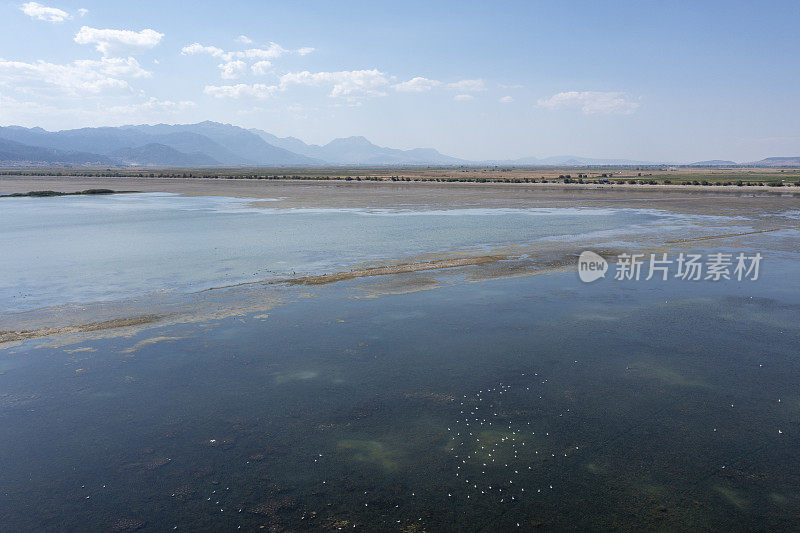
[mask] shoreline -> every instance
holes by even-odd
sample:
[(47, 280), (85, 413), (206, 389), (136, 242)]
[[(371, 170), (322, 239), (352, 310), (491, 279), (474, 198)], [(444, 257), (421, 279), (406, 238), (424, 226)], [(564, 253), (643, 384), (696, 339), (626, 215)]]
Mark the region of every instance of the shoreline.
[[(757, 185), (690, 184), (664, 183), (653, 184), (641, 183), (633, 184), (617, 181), (606, 184), (550, 181), (546, 182), (508, 182), (500, 180), (478, 181), (443, 180), (427, 179), (393, 181), (389, 179), (373, 180), (349, 180), (340, 177), (328, 179), (300, 178), (271, 178), (267, 179), (231, 177), (153, 177), (124, 175), (108, 176), (61, 176), (39, 175), (0, 175), (0, 194), (6, 195), (13, 194), (24, 196), (27, 192), (9, 189), (9, 184), (16, 182), (35, 184), (43, 182), (48, 183), (78, 186), (82, 183), (110, 183), (128, 182), (149, 184), (163, 184), (169, 188), (182, 188), (193, 189), (198, 187), (186, 187), (193, 184), (250, 184), (267, 187), (271, 184), (284, 185), (307, 185), (343, 187), (380, 187), (384, 186), (477, 188), (552, 189), (591, 191), (661, 191), (724, 192), (729, 193), (734, 192), (744, 195), (756, 192), (779, 196), (791, 194), (800, 196), (800, 187), (791, 182), (781, 186)], [(62, 194), (74, 194), (84, 189), (75, 188)], [(156, 192), (156, 190), (137, 191), (114, 191), (115, 193), (124, 192)], [(159, 189), (158, 192), (174, 192)], [(226, 195), (226, 194), (205, 194), (200, 195)]]

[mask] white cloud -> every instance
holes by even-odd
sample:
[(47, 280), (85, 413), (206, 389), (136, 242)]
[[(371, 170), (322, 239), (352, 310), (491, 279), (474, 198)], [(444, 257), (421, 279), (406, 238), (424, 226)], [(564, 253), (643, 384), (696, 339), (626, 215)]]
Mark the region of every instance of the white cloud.
[(251, 71), (256, 75), (266, 75), (271, 69), (272, 65), (271, 61), (263, 60), (253, 64), (251, 67)]
[[(294, 52), (302, 56), (313, 52), (315, 48), (307, 47), (301, 48), (297, 50), (289, 50), (276, 43), (272, 42), (267, 46), (234, 51), (227, 51), (221, 48), (214, 46), (205, 46), (198, 42), (182, 47), (181, 54), (184, 55), (207, 54), (228, 61), (232, 61), (236, 59), (265, 60), (274, 60), (288, 53)], [(237, 40), (241, 42), (241, 37), (247, 36), (241, 36)]]
[(415, 77), (407, 81), (396, 84), (393, 86), (397, 91), (408, 92), (423, 92), (428, 91), (435, 87), (442, 85), (443, 84), (439, 81), (422, 77)]
[(499, 84), (498, 87), (504, 89), (519, 89), (523, 87), (523, 85), (519, 84)]
[(19, 90), (34, 90), (44, 88), (56, 89), (75, 95), (82, 93), (98, 93), (107, 89), (126, 89), (131, 88), (125, 78), (140, 78), (149, 77), (151, 73), (143, 69), (135, 58), (103, 58), (99, 60), (77, 60), (67, 64), (57, 64), (41, 61), (30, 63), (0, 59), (0, 85), (9, 84)]
[(240, 43), (249, 44), (253, 42), (248, 36), (244, 35), (239, 35), (235, 40)]
[(77, 60), (72, 63), (89, 68), (98, 68), (103, 72), (110, 75), (126, 77), (141, 78), (150, 77), (151, 73), (143, 69), (135, 58), (130, 57), (126, 58), (103, 58), (99, 61), (91, 60)]
[(508, 95), (501, 97), (498, 101), (501, 103), (511, 103), (515, 101), (513, 97)]
[(273, 42), (268, 47), (260, 48), (254, 48), (228, 53), (232, 57), (253, 59), (253, 58), (270, 60), (268, 59), (275, 59), (286, 53), (288, 51), (278, 44)]
[(585, 114), (630, 114), (636, 111), (640, 104), (631, 100), (629, 96), (622, 92), (571, 91), (558, 93), (548, 98), (538, 100), (538, 105), (554, 110), (560, 109), (579, 108)]
[(456, 101), (468, 101), (474, 99), (474, 96), (469, 94), (456, 94), (453, 99)]
[(86, 16), (89, 12), (89, 10), (85, 8), (79, 8), (77, 11), (78, 15), (81, 17), (82, 17)]
[(305, 106), (300, 104), (295, 103), (290, 105), (285, 108), (291, 114), (293, 119), (298, 120), (306, 120), (317, 114), (318, 108), (314, 107)]
[[(87, 113), (84, 109), (78, 109), (68, 106), (62, 101), (55, 105), (47, 103), (40, 98), (30, 101), (18, 100), (0, 93), (0, 112), (5, 123), (31, 127), (39, 126), (44, 127), (54, 124), (58, 124), (62, 127), (76, 128), (76, 122), (84, 118)], [(86, 102), (82, 99), (81, 104)]]
[(111, 53), (122, 49), (147, 49), (156, 46), (162, 38), (163, 34), (151, 29), (145, 29), (138, 32), (129, 30), (100, 29), (83, 26), (74, 38), (75, 42), (82, 44), (94, 44), (96, 49), (105, 56), (111, 55)]
[(223, 49), (213, 46), (204, 46), (197, 42), (190, 45), (184, 46), (181, 50), (181, 55), (192, 55), (199, 54), (203, 53), (211, 55), (213, 57), (221, 57), (225, 55), (225, 51)]
[(466, 79), (451, 83), (447, 85), (448, 88), (462, 92), (475, 92), (487, 90), (486, 89), (483, 79), (477, 78), (479, 79)]
[(236, 85), (215, 86), (209, 85), (204, 88), (204, 93), (215, 98), (231, 98), (235, 99), (250, 98), (267, 98), (272, 96), (279, 88), (275, 86), (270, 86), (263, 84), (238, 84)]
[(376, 69), (370, 70), (361, 70), (330, 72), (321, 72), (313, 73), (306, 71), (286, 74), (280, 77), (280, 89), (285, 89), (290, 85), (324, 86), (328, 85), (332, 86), (330, 97), (379, 96), (385, 94), (380, 90), (390, 82), (386, 74)]
[(153, 97), (135, 96), (129, 93), (114, 101), (121, 102), (112, 106), (105, 100), (83, 98), (66, 102), (62, 99), (50, 104), (37, 97), (36, 101), (22, 101), (0, 94), (0, 107), (5, 121), (22, 125), (49, 127), (54, 129), (79, 127), (81, 125), (91, 125), (104, 124), (109, 126), (127, 124), (134, 120), (143, 122), (160, 121), (165, 114), (175, 115), (195, 106), (195, 102), (162, 100)]
[(240, 60), (232, 61), (224, 63), (218, 65), (221, 71), (221, 77), (224, 79), (235, 79), (239, 77), (246, 72), (247, 68), (246, 63)]
[(134, 103), (126, 105), (114, 106), (107, 108), (108, 113), (113, 114), (135, 114), (152, 112), (165, 113), (176, 113), (195, 106), (196, 104), (191, 101), (179, 101), (161, 100), (154, 97), (150, 97), (146, 101), (139, 103)]
[(37, 113), (44, 110), (49, 111), (53, 111), (56, 109), (40, 102), (24, 101), (19, 101), (11, 97), (1, 94), (0, 95), (0, 110), (4, 111), (4, 116), (10, 112)]
[(65, 21), (72, 18), (70, 14), (58, 8), (44, 6), (36, 2), (27, 2), (20, 7), (20, 10), (32, 18), (44, 21), (56, 23)]

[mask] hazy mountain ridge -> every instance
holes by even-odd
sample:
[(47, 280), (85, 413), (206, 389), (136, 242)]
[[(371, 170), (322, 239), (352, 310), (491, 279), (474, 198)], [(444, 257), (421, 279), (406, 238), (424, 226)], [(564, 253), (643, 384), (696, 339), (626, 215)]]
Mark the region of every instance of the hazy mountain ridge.
[(214, 166), (221, 165), (218, 161), (205, 154), (197, 152), (187, 154), (178, 151), (171, 147), (162, 144), (154, 143), (135, 148), (127, 148), (118, 150), (112, 154), (126, 164), (133, 166), (189, 166), (193, 167)]
[(202, 153), (216, 161), (215, 165), (228, 165), (235, 166), (245, 164), (255, 164), (249, 159), (237, 154), (206, 136), (190, 132), (173, 132), (167, 133), (152, 135), (152, 141), (156, 143), (171, 147), (176, 150), (187, 154), (194, 153)]
[(363, 136), (357, 136), (335, 139), (323, 146), (317, 145), (309, 145), (294, 137), (281, 138), (259, 129), (249, 130), (258, 135), (267, 142), (276, 146), (322, 160), (332, 164), (388, 165), (395, 164), (439, 164), (446, 165), (469, 164), (469, 161), (444, 155), (432, 148), (419, 148), (408, 150), (396, 149), (375, 145)]
[(120, 128), (150, 135), (160, 135), (188, 133), (202, 136), (219, 145), (240, 158), (238, 163), (229, 162), (225, 164), (238, 165), (305, 165), (324, 164), (325, 162), (300, 154), (285, 149), (268, 143), (252, 132), (236, 126), (208, 121), (195, 124), (177, 125), (164, 124), (125, 126)]
[[(214, 167), (227, 166), (324, 166), (347, 165), (375, 166), (392, 165), (484, 166), (493, 165), (522, 166), (631, 166), (682, 165), (673, 163), (617, 159), (590, 158), (568, 155), (541, 158), (529, 157), (514, 159), (471, 161), (445, 155), (432, 148), (420, 148), (405, 150), (379, 146), (362, 136), (337, 138), (324, 145), (308, 144), (294, 137), (279, 137), (259, 129), (246, 129), (233, 125), (206, 121), (194, 124), (129, 125), (117, 127), (83, 128), (50, 132), (39, 127), (29, 128), (17, 126), (0, 127), (0, 164), (46, 164), (132, 166)], [(698, 167), (731, 166), (780, 167), (800, 166), (800, 156), (794, 157), (771, 157), (748, 163), (720, 160), (701, 161), (685, 165)]]
[(739, 163), (728, 160), (714, 160), (702, 161), (691, 163), (685, 166), (708, 167), (722, 166), (727, 167), (731, 166), (734, 167), (796, 167), (800, 166), (800, 156), (792, 157), (770, 157), (755, 161)]
[(52, 148), (33, 146), (6, 139), (0, 138), (0, 162), (7, 161), (11, 161), (31, 163), (56, 163), (87, 164), (96, 163), (105, 165), (106, 164), (112, 163), (112, 159), (96, 154), (72, 151), (65, 151)]
[(705, 161), (702, 161), (691, 163), (687, 166), (709, 167), (712, 166), (736, 166), (739, 164), (735, 162), (727, 160), (709, 160)]
[(800, 156), (795, 156), (791, 157), (770, 157), (751, 163), (746, 163), (743, 165), (749, 165), (773, 167), (795, 167), (800, 166)]
[[(134, 154), (137, 164), (144, 166), (164, 165), (165, 160), (173, 161), (172, 166), (198, 166), (199, 160), (208, 163), (199, 166), (246, 166), (265, 165), (276, 166), (325, 164), (323, 162), (270, 145), (258, 136), (239, 127), (210, 122), (196, 124), (178, 125), (134, 125), (117, 127), (87, 128), (51, 132), (38, 128), (24, 128), (16, 126), (0, 127), (0, 139), (6, 139), (34, 147), (41, 147), (64, 151), (79, 151), (96, 155), (112, 164), (129, 165), (128, 159)], [(61, 163), (88, 164), (97, 157), (79, 161), (72, 158)], [(177, 153), (168, 153), (162, 148), (151, 146), (147, 149), (141, 149), (149, 145), (158, 145), (171, 148)]]

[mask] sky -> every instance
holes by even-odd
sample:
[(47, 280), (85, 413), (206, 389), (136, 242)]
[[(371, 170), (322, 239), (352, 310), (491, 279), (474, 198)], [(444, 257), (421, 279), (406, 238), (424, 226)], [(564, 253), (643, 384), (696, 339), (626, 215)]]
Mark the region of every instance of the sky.
[(565, 155), (675, 162), (721, 159), (752, 161), (768, 156), (800, 156), (800, 2), (796, 1), (533, 1), (276, 1), (65, 1), (15, 2), (0, 0), (0, 125), (39, 126), (49, 130), (148, 123), (185, 123), (213, 120), (323, 144), (335, 138), (362, 134), (376, 144), (398, 148), (432, 147), (448, 155), (473, 160)]

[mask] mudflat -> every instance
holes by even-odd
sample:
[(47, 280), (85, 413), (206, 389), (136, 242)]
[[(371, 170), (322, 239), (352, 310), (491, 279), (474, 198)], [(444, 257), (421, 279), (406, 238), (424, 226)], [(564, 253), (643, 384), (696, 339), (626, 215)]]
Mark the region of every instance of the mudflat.
[[(246, 314), (271, 308), (278, 300), (295, 297), (303, 287), (340, 282), (360, 283), (367, 278), (381, 278), (395, 290), (420, 286), (414, 274), (423, 272), (444, 278), (460, 277), (475, 281), (575, 269), (575, 257), (584, 249), (593, 249), (613, 260), (615, 254), (628, 251), (665, 252), (704, 247), (748, 247), (779, 252), (795, 250), (794, 234), (800, 229), (800, 194), (791, 189), (706, 187), (688, 188), (633, 186), (588, 186), (556, 184), (505, 184), (406, 182), (351, 182), (272, 180), (147, 178), (5, 177), (0, 180), (0, 193), (7, 194), (39, 190), (68, 192), (102, 189), (174, 194), (189, 197), (222, 197), (249, 199), (248, 209), (290, 213), (305, 210), (387, 210), (392, 213), (472, 213), (474, 209), (492, 212), (535, 210), (558, 213), (562, 210), (595, 210), (612, 220), (624, 210), (661, 216), (661, 224), (629, 225), (613, 236), (586, 228), (574, 235), (562, 234), (555, 238), (516, 239), (512, 242), (481, 243), (477, 248), (462, 240), (458, 246), (435, 246), (410, 254), (397, 254), (389, 247), (384, 256), (352, 259), (313, 271), (289, 269), (286, 273), (257, 276), (248, 280), (221, 284), (210, 282), (197, 291), (152, 294), (146, 290), (135, 296), (94, 303), (89, 297), (73, 301), (67, 309), (60, 305), (0, 314), (0, 346), (8, 346), (29, 339), (45, 337), (75, 340), (80, 335), (124, 334), (169, 323), (181, 323)], [(430, 286), (440, 286), (441, 279), (435, 279)], [(126, 195), (135, 206), (135, 195)]]
[[(435, 205), (449, 208), (472, 207), (526, 207), (595, 205), (610, 201), (617, 205), (642, 206), (641, 202), (655, 202), (654, 207), (669, 209), (704, 210), (724, 209), (729, 205), (745, 208), (771, 205), (766, 199), (782, 199), (777, 205), (793, 200), (800, 201), (800, 189), (757, 186), (743, 188), (734, 186), (629, 185), (625, 184), (604, 185), (549, 183), (529, 183), (525, 184), (458, 182), (449, 183), (429, 182), (389, 182), (306, 180), (270, 180), (202, 178), (74, 177), (0, 176), (0, 195), (41, 190), (75, 192), (91, 189), (105, 189), (146, 192), (165, 192), (191, 196), (221, 196), (261, 199), (283, 198), (282, 202), (270, 207), (343, 207), (366, 208), (399, 207), (410, 209)], [(747, 198), (758, 198), (752, 204)]]

